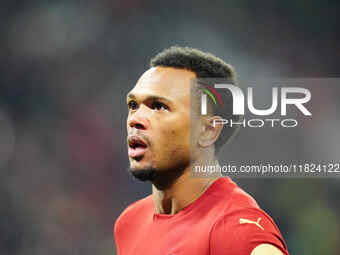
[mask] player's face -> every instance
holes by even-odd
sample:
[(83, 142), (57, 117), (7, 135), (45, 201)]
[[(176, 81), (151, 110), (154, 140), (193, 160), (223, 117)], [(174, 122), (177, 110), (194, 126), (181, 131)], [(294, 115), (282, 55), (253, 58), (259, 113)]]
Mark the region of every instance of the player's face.
[(166, 67), (156, 67), (150, 69), (144, 73), (138, 81), (136, 85), (127, 95), (127, 102), (129, 110), (127, 121), (128, 143), (128, 152), (131, 171), (143, 170), (152, 168), (158, 171), (187, 167), (190, 162), (190, 80), (195, 77), (195, 73), (185, 70)]

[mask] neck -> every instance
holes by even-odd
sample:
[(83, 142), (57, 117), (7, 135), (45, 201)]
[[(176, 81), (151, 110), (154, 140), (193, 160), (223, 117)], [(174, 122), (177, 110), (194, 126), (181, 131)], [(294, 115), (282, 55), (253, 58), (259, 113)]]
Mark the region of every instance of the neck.
[[(200, 197), (212, 183), (216, 180), (221, 177), (221, 175), (217, 176), (216, 175), (209, 177), (192, 177), (190, 171), (190, 166), (184, 170), (183, 174), (176, 179), (171, 185), (165, 189), (161, 189), (153, 184), (153, 196), (155, 204), (156, 213), (165, 214), (175, 214), (177, 213)], [(215, 160), (216, 164), (219, 163)]]

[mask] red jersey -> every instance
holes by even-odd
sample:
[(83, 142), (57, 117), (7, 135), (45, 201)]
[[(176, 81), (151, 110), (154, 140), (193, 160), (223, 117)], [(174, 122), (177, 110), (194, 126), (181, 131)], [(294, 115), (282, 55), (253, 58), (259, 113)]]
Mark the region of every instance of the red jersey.
[(215, 181), (199, 198), (176, 214), (172, 215), (155, 213), (154, 201), (151, 195), (130, 205), (120, 216), (116, 221), (114, 231), (118, 255), (138, 255), (143, 254), (152, 255), (250, 255), (252, 250), (259, 244), (267, 243), (275, 246), (285, 254), (288, 255), (287, 248), (282, 236), (274, 222), (268, 214), (261, 210), (254, 199), (240, 188), (229, 177), (224, 177)]

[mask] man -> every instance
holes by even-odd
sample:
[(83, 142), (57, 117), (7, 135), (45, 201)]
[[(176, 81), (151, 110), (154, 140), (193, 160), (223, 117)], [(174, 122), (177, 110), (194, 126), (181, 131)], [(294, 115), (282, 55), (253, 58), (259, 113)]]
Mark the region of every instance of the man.
[(216, 109), (209, 105), (208, 115), (193, 114), (194, 110), (195, 92), (191, 88), (192, 80), (200, 78), (224, 78), (236, 84), (236, 76), (232, 67), (213, 55), (189, 48), (172, 47), (159, 54), (151, 60), (151, 68), (142, 75), (135, 86), (127, 95), (127, 103), (129, 111), (127, 120), (128, 144), (128, 151), (131, 173), (138, 179), (152, 182), (152, 195), (130, 205), (120, 216), (116, 222), (114, 231), (118, 255), (146, 254), (151, 255), (228, 255), (277, 255), (288, 254), (286, 245), (272, 218), (259, 208), (255, 200), (242, 190), (229, 177), (211, 176), (198, 178), (191, 176), (190, 171), (193, 162), (202, 164), (213, 161), (218, 166), (216, 152), (233, 134), (236, 130), (226, 129), (219, 125), (212, 125), (213, 120), (221, 117), (216, 114)]

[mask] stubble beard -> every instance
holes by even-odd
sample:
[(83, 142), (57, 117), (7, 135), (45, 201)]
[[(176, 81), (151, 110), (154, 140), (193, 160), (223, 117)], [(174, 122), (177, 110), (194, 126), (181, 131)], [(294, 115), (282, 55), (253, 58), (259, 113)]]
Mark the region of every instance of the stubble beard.
[(180, 176), (184, 174), (185, 171), (190, 164), (190, 160), (189, 162), (177, 162), (173, 167), (166, 169), (162, 169), (156, 168), (151, 166), (139, 169), (140, 168), (134, 168), (130, 166), (129, 171), (132, 176), (138, 180), (145, 182), (149, 181), (154, 185), (158, 188), (156, 189), (163, 190), (169, 188)]

